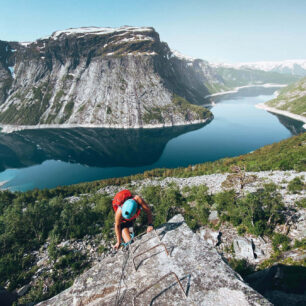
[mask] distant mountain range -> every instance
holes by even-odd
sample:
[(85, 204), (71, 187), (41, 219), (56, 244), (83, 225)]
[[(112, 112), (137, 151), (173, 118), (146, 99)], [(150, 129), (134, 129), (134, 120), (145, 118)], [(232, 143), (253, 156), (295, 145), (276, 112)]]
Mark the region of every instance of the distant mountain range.
[(302, 76), (306, 76), (306, 59), (302, 60), (295, 60), (273, 61), (267, 61), (253, 62), (233, 64), (221, 63), (216, 63), (210, 64), (214, 67), (232, 68), (237, 69), (247, 69), (260, 70), (268, 72), (275, 72), (295, 75)]

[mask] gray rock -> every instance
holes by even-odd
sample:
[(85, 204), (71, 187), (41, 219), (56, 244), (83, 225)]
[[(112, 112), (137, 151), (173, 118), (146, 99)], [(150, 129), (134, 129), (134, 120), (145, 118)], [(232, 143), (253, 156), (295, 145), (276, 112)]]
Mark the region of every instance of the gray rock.
[[(133, 244), (130, 253), (121, 250), (114, 256), (109, 256), (75, 280), (73, 286), (54, 297), (37, 305), (113, 305), (120, 301), (120, 305), (131, 305), (136, 295), (135, 305), (148, 305), (152, 303), (159, 305), (264, 305), (271, 305), (268, 301), (242, 281), (240, 277), (225, 263), (215, 249), (206, 243), (189, 229), (181, 215), (177, 215), (164, 225), (157, 229), (159, 240), (153, 232), (143, 236)], [(168, 257), (162, 245), (142, 255), (137, 256), (147, 249), (151, 248), (160, 243), (160, 238), (170, 252)], [(171, 272), (175, 273), (181, 281), (186, 298), (172, 273), (163, 280), (159, 279)], [(147, 286), (156, 283), (158, 284), (141, 293)], [(133, 255), (137, 271), (133, 267), (132, 255)]]
[(26, 284), (28, 285), (25, 285), (16, 291), (16, 292), (18, 295), (20, 297), (26, 294), (30, 288), (31, 287), (30, 284)]
[(235, 253), (235, 257), (240, 258), (249, 259), (251, 260), (255, 258), (254, 254), (253, 245), (252, 241), (242, 237), (241, 237), (234, 239), (233, 244)]
[(202, 237), (206, 242), (212, 246), (217, 246), (221, 241), (221, 232), (213, 230), (207, 227), (202, 227), (204, 228), (201, 228), (199, 233), (200, 237)]
[(215, 223), (219, 220), (218, 213), (216, 210), (214, 210), (210, 212), (208, 219), (210, 222)]

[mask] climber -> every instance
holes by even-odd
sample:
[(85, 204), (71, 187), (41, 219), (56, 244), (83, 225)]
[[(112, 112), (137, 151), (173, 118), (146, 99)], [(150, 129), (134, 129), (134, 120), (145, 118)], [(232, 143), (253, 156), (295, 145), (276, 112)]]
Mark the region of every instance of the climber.
[(133, 226), (136, 219), (139, 215), (142, 209), (147, 213), (148, 225), (147, 229), (147, 233), (153, 231), (152, 217), (152, 213), (150, 208), (146, 202), (138, 195), (133, 196), (129, 190), (122, 190), (116, 194), (112, 202), (115, 213), (115, 231), (117, 242), (114, 246), (115, 249), (119, 249), (120, 247), (122, 237), (125, 243), (129, 242), (131, 239), (129, 228)]

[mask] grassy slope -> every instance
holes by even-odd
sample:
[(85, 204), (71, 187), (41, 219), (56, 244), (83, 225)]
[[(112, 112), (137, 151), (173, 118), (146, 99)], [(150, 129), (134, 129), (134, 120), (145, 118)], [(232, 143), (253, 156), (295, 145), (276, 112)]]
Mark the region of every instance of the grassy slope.
[(288, 111), (295, 114), (302, 115), (306, 116), (306, 78), (303, 79), (295, 83), (288, 86), (282, 90), (277, 98), (265, 103), (269, 106), (274, 107), (278, 109)]

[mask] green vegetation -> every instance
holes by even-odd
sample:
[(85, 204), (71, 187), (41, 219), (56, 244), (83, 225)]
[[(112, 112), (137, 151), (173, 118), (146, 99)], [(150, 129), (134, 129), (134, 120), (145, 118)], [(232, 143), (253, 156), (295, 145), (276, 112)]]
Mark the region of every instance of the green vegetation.
[(190, 103), (184, 98), (174, 94), (172, 100), (172, 104), (161, 107), (155, 107), (149, 108), (144, 106), (146, 112), (144, 113), (143, 120), (145, 124), (164, 123), (166, 118), (168, 118), (170, 114), (175, 113), (183, 116), (186, 121), (198, 120), (208, 118), (210, 118), (212, 115), (209, 110), (201, 106), (195, 105)]
[(303, 79), (295, 83), (288, 86), (281, 91), (278, 97), (266, 103), (269, 106), (274, 107), (278, 109), (288, 111), (295, 114), (302, 115), (306, 116), (306, 98), (305, 94), (306, 86), (306, 78)]
[[(174, 95), (172, 101), (174, 105), (178, 108), (178, 111), (184, 115), (186, 121), (187, 120), (194, 120), (203, 119), (211, 117), (211, 114), (209, 110), (201, 106), (195, 105), (190, 103), (185, 99), (175, 94)], [(192, 113), (193, 113), (197, 114), (196, 115), (195, 117)]]
[[(16, 103), (16, 104), (11, 104), (8, 109), (0, 114), (0, 119), (1, 123), (13, 124), (28, 125), (35, 125), (39, 123), (43, 114), (49, 106), (49, 101), (52, 95), (51, 86), (46, 82), (37, 87), (32, 87), (32, 98), (27, 101), (23, 101), (22, 105)], [(17, 95), (21, 98), (25, 96), (25, 93)]]
[[(107, 114), (112, 114), (112, 110), (110, 106), (107, 106)], [(98, 104), (97, 108), (99, 106)]]
[(288, 186), (288, 190), (292, 193), (299, 193), (303, 190), (305, 189), (305, 185), (301, 179), (302, 178), (297, 177), (295, 178), (291, 181), (289, 182)]
[(259, 265), (258, 269), (261, 270), (268, 268), (278, 263), (286, 265), (295, 266), (306, 267), (306, 258), (298, 260), (294, 260), (290, 257), (284, 256), (285, 252), (291, 250), (297, 250), (302, 253), (306, 250), (306, 239), (299, 240), (295, 240), (293, 244), (290, 245), (290, 239), (286, 235), (275, 233), (272, 238), (272, 242), (273, 248), (274, 253), (270, 257), (270, 258), (264, 261)]
[[(77, 202), (71, 203), (60, 195), (61, 190), (35, 190), (24, 193), (12, 193), (8, 191), (0, 193), (1, 212), (0, 221), (0, 285), (4, 285), (6, 281), (10, 281), (10, 290), (28, 283), (37, 269), (33, 264), (35, 259), (31, 252), (38, 249), (47, 241), (51, 241), (48, 249), (49, 257), (54, 263), (54, 272), (42, 276), (53, 284), (48, 292), (41, 292), (40, 283), (36, 284), (26, 296), (22, 298), (22, 302), (37, 301), (45, 299), (57, 293), (70, 285), (75, 276), (82, 272), (88, 265), (87, 257), (79, 253), (63, 248), (59, 249), (55, 246), (61, 241), (69, 239), (80, 239), (86, 235), (95, 235), (101, 232), (106, 240), (113, 239), (113, 226), (114, 214), (112, 210), (111, 198), (105, 195), (97, 193), (81, 197)], [(155, 227), (163, 224), (173, 216), (179, 213), (183, 214), (188, 225), (194, 230), (204, 225), (209, 224), (208, 217), (213, 205), (217, 208), (221, 221), (227, 221), (240, 228), (243, 226), (245, 230), (256, 235), (271, 234), (276, 225), (283, 222), (282, 214), (284, 209), (275, 186), (267, 184), (264, 189), (238, 198), (236, 193), (231, 190), (212, 195), (208, 193), (208, 189), (205, 185), (185, 187), (181, 192), (177, 186), (172, 184), (164, 188), (157, 186), (148, 186), (143, 188), (140, 193), (152, 206)], [(241, 273), (248, 273), (250, 267), (243, 262), (233, 260), (231, 263), (236, 270)], [(141, 214), (135, 226), (136, 233), (142, 232), (147, 222), (145, 214)], [(282, 236), (274, 235), (273, 242), (277, 248), (282, 244), (282, 251), (286, 242)], [(101, 247), (100, 252), (105, 251), (105, 247)]]
[(64, 110), (64, 114), (60, 121), (60, 123), (63, 123), (67, 121), (70, 117), (73, 111), (74, 106), (74, 102), (73, 101), (69, 101), (65, 106)]
[(242, 276), (243, 278), (252, 273), (255, 271), (254, 267), (248, 263), (248, 261), (244, 259), (231, 259), (230, 261), (229, 259), (229, 264), (233, 270), (234, 270)]
[(231, 223), (235, 226), (239, 226), (240, 233), (245, 230), (250, 233), (256, 235), (271, 235), (276, 225), (283, 222), (283, 217), (282, 213), (285, 208), (281, 200), (281, 196), (277, 191), (276, 186), (272, 184), (267, 184), (264, 188), (259, 190), (256, 192), (249, 194), (242, 198), (238, 197), (233, 190), (217, 194), (214, 199), (217, 206), (217, 210), (222, 221), (227, 221)]
[(306, 208), (306, 198), (304, 198), (300, 200), (295, 203), (296, 206), (300, 208)]
[(62, 90), (59, 90), (56, 95), (54, 99), (53, 104), (51, 110), (51, 115), (50, 113), (47, 119), (46, 119), (44, 123), (49, 124), (54, 123), (54, 120), (58, 114), (62, 106), (61, 99), (64, 95), (66, 93)]
[(232, 89), (231, 88), (222, 84), (217, 83), (213, 83), (205, 82), (205, 86), (208, 90), (210, 94), (216, 93), (228, 90)]
[[(89, 265), (85, 256), (65, 249), (57, 249), (56, 244), (67, 239), (80, 239), (86, 235), (103, 235), (105, 240), (113, 240), (113, 227), (114, 217), (110, 197), (96, 192), (100, 188), (109, 185), (119, 185), (128, 184), (132, 180), (153, 177), (179, 176), (183, 177), (203, 174), (229, 171), (234, 165), (240, 169), (253, 170), (290, 169), (305, 170), (305, 133), (275, 144), (270, 145), (243, 156), (223, 159), (215, 162), (175, 169), (158, 169), (125, 178), (117, 178), (71, 186), (64, 186), (48, 190), (34, 190), (22, 193), (5, 191), (0, 192), (0, 285), (4, 286), (9, 279), (9, 291), (28, 283), (38, 268), (33, 265), (35, 258), (31, 252), (38, 249), (47, 241), (51, 242), (48, 249), (50, 257), (54, 262), (54, 272), (42, 276), (51, 281), (51, 288), (47, 293), (43, 291), (42, 283), (37, 283), (23, 299), (24, 303), (31, 301), (39, 301), (55, 294), (70, 285), (72, 280)], [(242, 234), (246, 232), (256, 235), (267, 235), (271, 237), (275, 251), (274, 257), (263, 264), (263, 268), (283, 260), (280, 253), (292, 248), (287, 237), (273, 232), (276, 226), (285, 222), (283, 217), (285, 209), (280, 195), (275, 185), (268, 184), (255, 192), (246, 195), (238, 194), (232, 190), (227, 190), (214, 195), (209, 194), (207, 186), (186, 187), (181, 190), (173, 184), (165, 188), (158, 186), (148, 186), (143, 188), (140, 193), (152, 206), (155, 227), (162, 224), (177, 213), (183, 214), (188, 225), (194, 230), (204, 225), (216, 226), (208, 222), (208, 216), (213, 209), (218, 211), (220, 222), (230, 222)], [(136, 224), (136, 233), (142, 232), (146, 223), (146, 216), (142, 213)], [(250, 271), (244, 262), (233, 261), (232, 265), (238, 271)], [(74, 195), (79, 196), (86, 193), (78, 201), (71, 203), (65, 198)], [(305, 248), (305, 241), (295, 241), (293, 248)], [(294, 180), (288, 184), (295, 189), (301, 185), (299, 181)], [(98, 252), (104, 252), (105, 248), (101, 246)], [(295, 205), (305, 205), (303, 200)]]
[(145, 124), (156, 123), (164, 123), (163, 113), (162, 112), (162, 108), (158, 107), (154, 107), (149, 109), (147, 107), (146, 110), (147, 111), (143, 116), (143, 120)]

